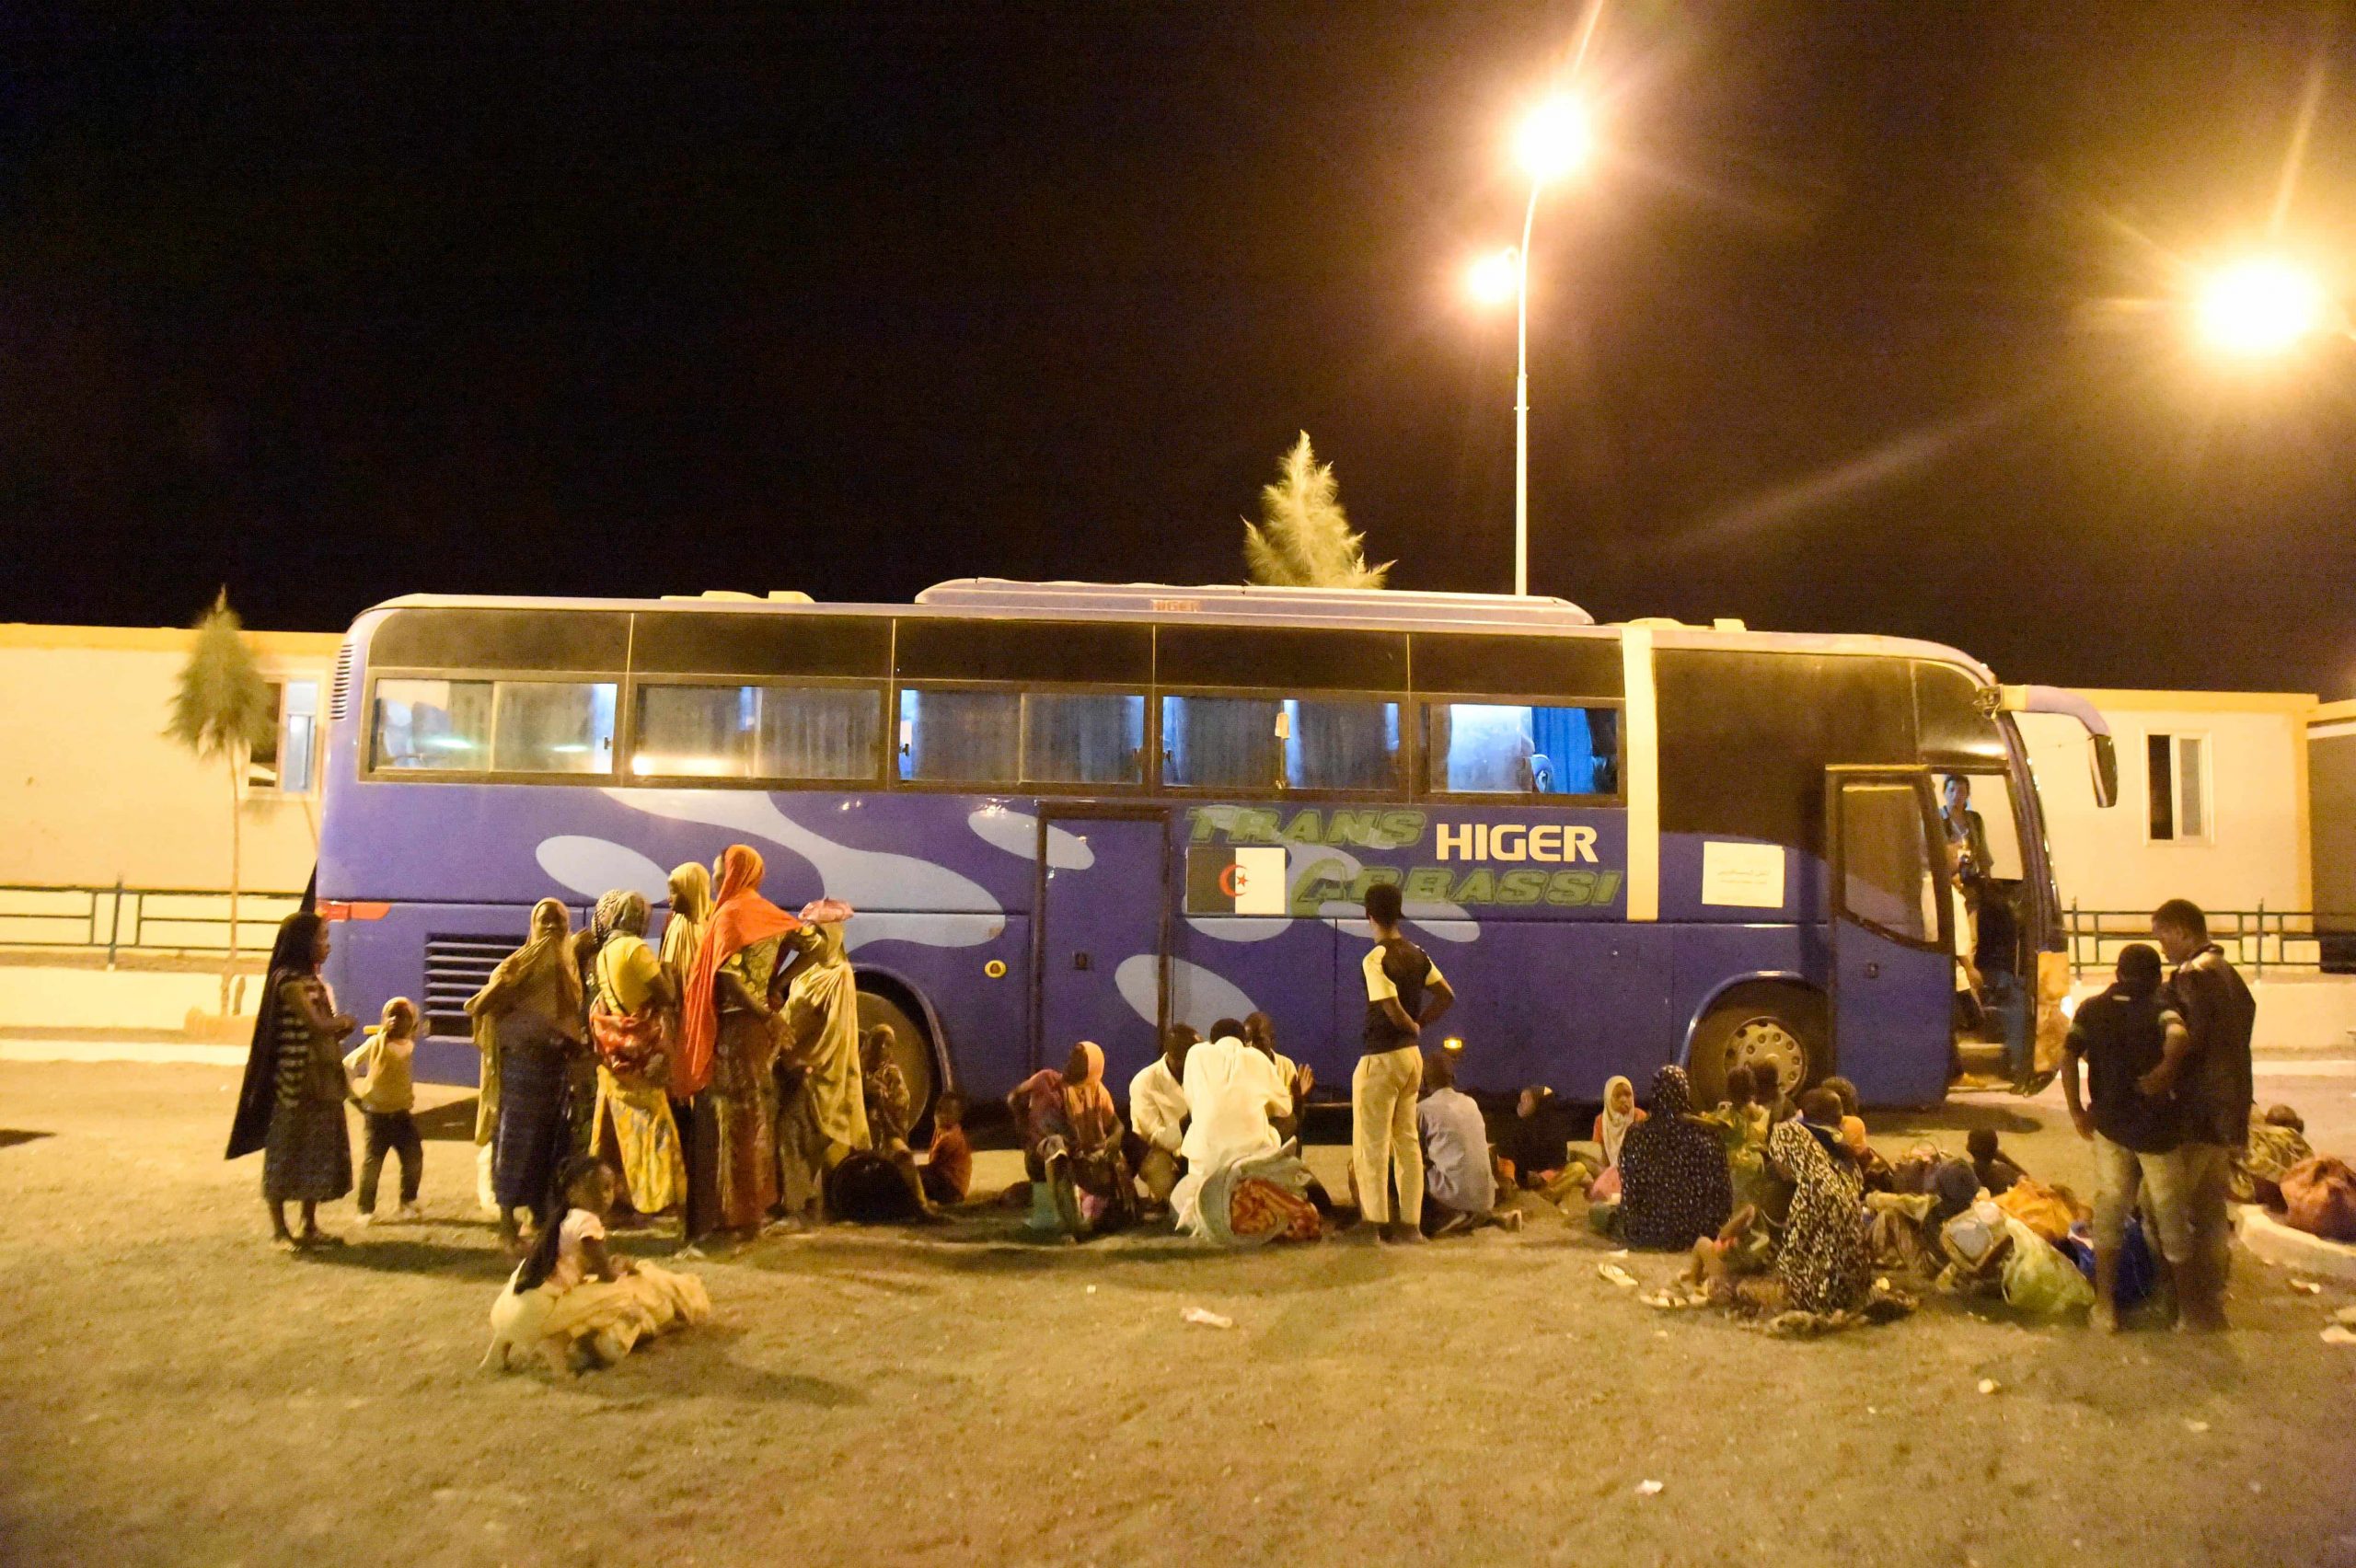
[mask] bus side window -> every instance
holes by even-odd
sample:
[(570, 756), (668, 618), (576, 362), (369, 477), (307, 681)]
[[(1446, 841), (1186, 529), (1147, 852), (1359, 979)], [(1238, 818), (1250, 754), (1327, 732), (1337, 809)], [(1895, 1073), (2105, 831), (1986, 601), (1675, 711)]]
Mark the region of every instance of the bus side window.
[(388, 770), (487, 771), (491, 767), (492, 682), (386, 678), (375, 682), (372, 768)]
[(717, 778), (870, 781), (880, 774), (882, 694), (872, 686), (712, 686), (651, 683), (639, 686), (637, 722), (630, 773), (637, 778)]
[(1021, 694), (1011, 690), (902, 686), (900, 697), (897, 778), (909, 782), (1014, 785), (1019, 778), (1022, 735)]
[(1547, 796), (1610, 796), (1617, 793), (1618, 710), (1613, 709), (1462, 702), (1432, 702), (1426, 709), (1427, 789), (1436, 793), (1500, 793)]
[(1022, 776), (1026, 782), (1077, 784), (1138, 784), (1143, 782), (1145, 697), (1141, 694), (1034, 692), (1023, 695)]

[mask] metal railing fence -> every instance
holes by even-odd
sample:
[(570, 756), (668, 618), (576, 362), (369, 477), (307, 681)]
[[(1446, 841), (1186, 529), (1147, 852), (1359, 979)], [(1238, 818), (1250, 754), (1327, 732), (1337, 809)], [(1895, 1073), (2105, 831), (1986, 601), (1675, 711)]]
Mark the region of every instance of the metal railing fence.
[[(2204, 910), (2211, 937), (2233, 963), (2259, 976), (2270, 969), (2295, 972), (2339, 971), (2356, 958), (2356, 912), (2269, 909), (2263, 903), (2250, 910)], [(2086, 910), (2073, 903), (2067, 913), (2068, 950), (2073, 977), (2111, 967), (2120, 949), (2133, 942), (2152, 942), (2151, 911)]]
[[(39, 951), (103, 951), (111, 963), (119, 953), (226, 954), (230, 946), (229, 893), (216, 889), (133, 888), (119, 882), (111, 887), (0, 884), (0, 949)], [(239, 955), (267, 956), (279, 920), (301, 908), (302, 894), (258, 889), (238, 894), (237, 930)]]

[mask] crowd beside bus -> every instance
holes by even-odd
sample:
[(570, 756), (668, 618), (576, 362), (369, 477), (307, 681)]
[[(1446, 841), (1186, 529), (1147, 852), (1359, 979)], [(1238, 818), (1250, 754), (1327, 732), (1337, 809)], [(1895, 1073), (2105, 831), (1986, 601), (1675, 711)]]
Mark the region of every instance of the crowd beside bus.
[[(1071, 1239), (1158, 1223), (1218, 1245), (1306, 1242), (1362, 1224), (1386, 1245), (1408, 1245), (1535, 1216), (1578, 1217), (1627, 1246), (1691, 1259), (1657, 1306), (1715, 1305), (1773, 1322), (1841, 1323), (1903, 1314), (1920, 1287), (1998, 1291), (2021, 1305), (2086, 1306), (2106, 1328), (2139, 1293), (2171, 1301), (2187, 1327), (2223, 1327), (2230, 1192), (2257, 1177), (2281, 1193), (2304, 1150), (2283, 1121), (2251, 1117), (2251, 995), (2189, 903), (2164, 905), (2152, 922), (2160, 949), (2127, 948), (2114, 986), (2076, 1012), (2062, 1080), (2074, 1125), (2095, 1146), (2098, 1187), (2092, 1205), (2031, 1177), (1983, 1132), (1960, 1154), (1923, 1143), (1891, 1159), (1870, 1145), (1853, 1086), (1835, 1077), (1792, 1098), (1773, 1071), (1728, 1067), (1722, 1103), (1699, 1107), (1682, 1066), (1660, 1066), (1645, 1099), (1617, 1078), (1585, 1130), (1549, 1088), (1531, 1085), (1495, 1132), (1457, 1082), (1458, 1051), (1426, 1049), (1426, 1033), (1456, 999), (1436, 963), (1403, 933), (1398, 888), (1369, 888), (1361, 1051), (1352, 1078), (1348, 1193), (1330, 1193), (1302, 1160), (1299, 1136), (1315, 1075), (1285, 1055), (1267, 1014), (1169, 1028), (1160, 1055), (1127, 1083), (1126, 1123), (1097, 1044), (1084, 1041), (1007, 1096), (1024, 1179), (998, 1196), (1037, 1231)], [(694, 1277), (609, 1252), (606, 1228), (676, 1214), (687, 1259), (714, 1241), (833, 1220), (931, 1224), (975, 1197), (961, 1097), (941, 1093), (923, 1139), (889, 1028), (860, 1029), (842, 902), (823, 897), (791, 913), (764, 897), (762, 857), (741, 844), (673, 871), (659, 943), (643, 894), (608, 892), (579, 932), (560, 899), (535, 907), (526, 938), (466, 1005), (483, 1059), (475, 1132), (478, 1188), (517, 1265), (494, 1310), (491, 1364), (596, 1365), (710, 1311)], [(316, 1210), (353, 1189), (345, 1103), (364, 1113), (361, 1221), (373, 1221), (385, 1160), (401, 1162), (397, 1219), (415, 1217), (422, 1157), (410, 1073), (418, 1009), (397, 997), (349, 1055), (341, 1045), (356, 1028), (320, 979), (330, 928), (308, 912), (284, 921), (273, 951), (229, 1153), (263, 1152), (262, 1190), (276, 1243), (291, 1251), (334, 1245)]]

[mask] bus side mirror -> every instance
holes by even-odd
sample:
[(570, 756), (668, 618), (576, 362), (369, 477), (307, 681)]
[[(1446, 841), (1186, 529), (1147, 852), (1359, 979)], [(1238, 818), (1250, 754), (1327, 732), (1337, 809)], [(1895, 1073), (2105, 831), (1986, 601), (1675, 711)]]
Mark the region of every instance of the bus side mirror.
[(2113, 737), (2106, 732), (2091, 735), (2091, 761), (2095, 799), (2098, 807), (2108, 808), (2116, 804), (2118, 794), (2118, 761)]

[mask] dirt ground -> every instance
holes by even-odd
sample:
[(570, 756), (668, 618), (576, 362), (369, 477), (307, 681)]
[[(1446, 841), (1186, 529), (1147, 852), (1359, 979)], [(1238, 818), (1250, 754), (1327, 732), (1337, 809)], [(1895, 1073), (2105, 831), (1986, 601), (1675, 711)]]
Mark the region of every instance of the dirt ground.
[[(2321, 1343), (2317, 1331), (2345, 1294), (2300, 1294), (2282, 1273), (2243, 1262), (2228, 1338), (2095, 1333), (1940, 1302), (1907, 1322), (1806, 1343), (1774, 1340), (1707, 1314), (1656, 1312), (1597, 1275), (1608, 1247), (1571, 1224), (1392, 1251), (1359, 1235), (1306, 1249), (1221, 1256), (1162, 1237), (1062, 1247), (1027, 1242), (994, 1210), (923, 1239), (856, 1230), (768, 1241), (702, 1264), (718, 1320), (577, 1381), (477, 1373), (489, 1304), (507, 1270), (472, 1202), (470, 1147), (445, 1137), (428, 1142), (424, 1226), (354, 1231), (348, 1202), (329, 1211), (350, 1247), (293, 1259), (267, 1248), (255, 1159), (221, 1161), (237, 1076), (224, 1067), (0, 1063), (0, 1273), (9, 1307), (0, 1349), (0, 1554), (9, 1563), (160, 1562), (1004, 1563), (1443, 1562), (2356, 1563), (2355, 1350)], [(2086, 1158), (2049, 1105), (1974, 1100), (1926, 1119), (1877, 1118), (1877, 1141), (1994, 1124), (2038, 1173), (2084, 1182)], [(1232, 1316), (1230, 1332), (1184, 1325), (1190, 1305)], [(1011, 1174), (1010, 1156), (984, 1155), (982, 1181)], [(1670, 1265), (1626, 1259), (1649, 1287)], [(1338, 1180), (1339, 1149), (1314, 1158)]]

